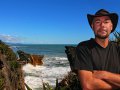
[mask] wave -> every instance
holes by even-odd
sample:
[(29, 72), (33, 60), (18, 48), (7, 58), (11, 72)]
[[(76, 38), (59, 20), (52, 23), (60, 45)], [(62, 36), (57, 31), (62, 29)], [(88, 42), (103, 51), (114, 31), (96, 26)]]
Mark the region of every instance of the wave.
[(60, 66), (64, 67), (69, 66), (69, 63), (67, 58), (65, 57), (55, 57), (57, 56), (53, 57), (47, 57), (45, 56), (43, 60), (45, 66), (53, 67), (54, 66), (59, 67)]
[(45, 59), (47, 60), (51, 60), (49, 59), (57, 61), (62, 60), (66, 61), (67, 59), (68, 61), (67, 57), (60, 57), (56, 56), (48, 57), (50, 56), (47, 57), (46, 55)]
[(37, 66), (35, 67), (30, 64), (25, 64), (27, 65), (23, 66), (23, 69), (25, 77), (25, 83), (26, 83), (34, 90), (36, 89), (34, 88), (42, 88), (42, 81), (48, 83), (46, 82), (50, 83), (50, 85), (54, 86), (56, 81), (56, 79), (57, 77), (59, 81), (60, 80), (66, 75), (68, 75), (66, 74), (70, 71), (70, 67), (69, 66), (65, 67), (59, 66), (61, 67), (54, 67), (56, 66), (51, 67), (41, 66)]

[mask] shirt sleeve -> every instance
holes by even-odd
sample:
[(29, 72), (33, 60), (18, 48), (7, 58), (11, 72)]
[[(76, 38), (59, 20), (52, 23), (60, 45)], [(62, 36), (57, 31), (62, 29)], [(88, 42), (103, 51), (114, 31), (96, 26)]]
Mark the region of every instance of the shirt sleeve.
[(84, 70), (93, 71), (93, 67), (92, 62), (90, 51), (87, 47), (83, 46), (78, 46), (76, 49), (76, 53), (75, 66), (74, 64), (75, 68), (75, 69), (80, 70)]

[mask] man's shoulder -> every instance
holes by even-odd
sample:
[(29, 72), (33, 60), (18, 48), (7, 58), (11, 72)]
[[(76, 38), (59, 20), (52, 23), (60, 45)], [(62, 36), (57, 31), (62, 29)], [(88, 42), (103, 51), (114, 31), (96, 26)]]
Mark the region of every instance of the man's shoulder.
[(111, 43), (112, 47), (118, 51), (120, 54), (120, 43), (119, 42), (111, 41)]
[(91, 39), (84, 41), (80, 42), (77, 46), (78, 47), (88, 48), (92, 48), (94, 45), (94, 41), (91, 37)]
[(83, 41), (78, 44), (78, 46), (84, 46), (88, 45), (91, 41), (91, 39), (89, 40)]

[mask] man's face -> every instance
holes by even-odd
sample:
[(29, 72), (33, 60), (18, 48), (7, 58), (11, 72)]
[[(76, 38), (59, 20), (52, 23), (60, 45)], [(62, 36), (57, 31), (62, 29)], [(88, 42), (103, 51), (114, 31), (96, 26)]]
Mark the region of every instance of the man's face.
[(91, 26), (94, 32), (95, 36), (101, 39), (103, 39), (108, 38), (113, 28), (113, 26), (112, 22), (109, 17), (110, 16), (102, 16), (100, 17), (96, 17), (94, 18), (92, 23)]

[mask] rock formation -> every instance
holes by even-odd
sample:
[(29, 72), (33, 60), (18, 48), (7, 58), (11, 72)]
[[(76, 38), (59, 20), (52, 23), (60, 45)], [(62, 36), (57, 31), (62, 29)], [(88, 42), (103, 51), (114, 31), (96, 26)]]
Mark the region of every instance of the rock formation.
[(22, 62), (23, 64), (30, 63), (35, 66), (38, 65), (42, 65), (43, 63), (42, 58), (43, 60), (44, 55), (40, 55), (30, 54), (24, 52), (20, 50), (17, 51), (17, 52), (19, 56), (19, 62)]
[(43, 64), (42, 60), (44, 56), (42, 55), (30, 55), (30, 63), (35, 66), (38, 65), (42, 65)]
[(71, 70), (75, 72), (76, 72), (76, 70), (74, 66), (75, 61), (76, 57), (76, 47), (74, 46), (65, 46), (66, 49), (65, 52), (67, 56), (68, 60), (70, 64)]

